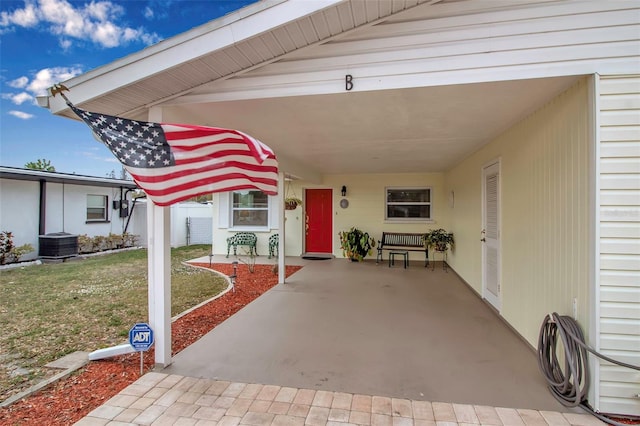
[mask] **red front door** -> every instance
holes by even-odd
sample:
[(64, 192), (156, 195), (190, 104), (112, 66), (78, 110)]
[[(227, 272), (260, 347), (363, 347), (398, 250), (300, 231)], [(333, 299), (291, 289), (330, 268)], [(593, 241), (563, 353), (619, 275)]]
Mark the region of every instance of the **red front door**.
[(305, 212), (306, 216), (305, 225), (305, 251), (309, 253), (332, 253), (332, 189), (307, 189), (305, 192)]

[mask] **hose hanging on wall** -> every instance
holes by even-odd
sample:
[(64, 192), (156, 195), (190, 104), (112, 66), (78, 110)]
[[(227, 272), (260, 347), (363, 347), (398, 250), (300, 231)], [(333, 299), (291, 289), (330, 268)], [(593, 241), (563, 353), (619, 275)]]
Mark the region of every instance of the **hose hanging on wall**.
[[(585, 344), (584, 336), (579, 325), (573, 318), (554, 313), (546, 315), (541, 327), (538, 344), (538, 364), (554, 397), (565, 406), (572, 407), (580, 406), (601, 420), (616, 426), (623, 425), (593, 410), (588, 403), (587, 396), (590, 380), (588, 365), (588, 351), (606, 361), (635, 370), (640, 370), (640, 367), (615, 360), (597, 352)], [(564, 350), (564, 368), (558, 358), (558, 337), (562, 343)]]

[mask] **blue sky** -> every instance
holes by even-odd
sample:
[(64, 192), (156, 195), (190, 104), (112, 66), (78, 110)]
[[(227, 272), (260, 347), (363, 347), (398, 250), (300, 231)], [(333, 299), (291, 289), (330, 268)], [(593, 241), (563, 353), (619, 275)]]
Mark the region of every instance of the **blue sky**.
[(0, 166), (23, 167), (28, 162), (42, 158), (49, 159), (58, 172), (104, 177), (113, 170), (119, 175), (120, 165), (108, 149), (94, 139), (89, 128), (80, 122), (52, 115), (48, 110), (37, 106), (35, 96), (46, 94), (46, 89), (52, 85), (108, 63), (257, 1), (253, 0), (129, 0), (122, 1), (0, 0)]

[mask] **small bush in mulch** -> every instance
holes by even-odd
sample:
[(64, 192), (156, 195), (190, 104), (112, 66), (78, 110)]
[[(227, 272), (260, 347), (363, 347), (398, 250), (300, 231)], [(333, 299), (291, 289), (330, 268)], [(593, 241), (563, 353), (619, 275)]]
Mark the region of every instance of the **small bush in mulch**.
[[(41, 391), (0, 410), (0, 425), (69, 425), (79, 420), (98, 407), (139, 378), (140, 372), (140, 355), (135, 353), (104, 360), (95, 361), (68, 378), (60, 381)], [(256, 265), (253, 273), (249, 272), (246, 265), (240, 265), (237, 272), (238, 276), (235, 292), (229, 292), (176, 320), (172, 325), (173, 354), (177, 353), (194, 342), (276, 284), (278, 276), (274, 274), (272, 265)], [(232, 275), (232, 265), (224, 264), (214, 264), (211, 268), (227, 275)], [(145, 354), (145, 370), (153, 369), (153, 348)], [(302, 267), (296, 266), (286, 266), (286, 275), (289, 276)], [(209, 268), (208, 264), (197, 264), (193, 265)]]

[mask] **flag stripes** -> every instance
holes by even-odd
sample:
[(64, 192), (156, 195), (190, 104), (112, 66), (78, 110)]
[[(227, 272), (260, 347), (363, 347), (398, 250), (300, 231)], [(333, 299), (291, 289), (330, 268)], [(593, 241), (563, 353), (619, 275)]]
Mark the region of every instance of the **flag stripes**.
[(258, 189), (270, 195), (277, 195), (278, 162), (272, 150), (257, 139), (236, 130), (181, 124), (165, 124), (136, 121), (82, 110), (69, 103), (74, 112), (90, 127), (98, 139), (104, 143), (124, 166), (138, 185), (155, 204), (165, 206), (202, 194), (248, 189)]

